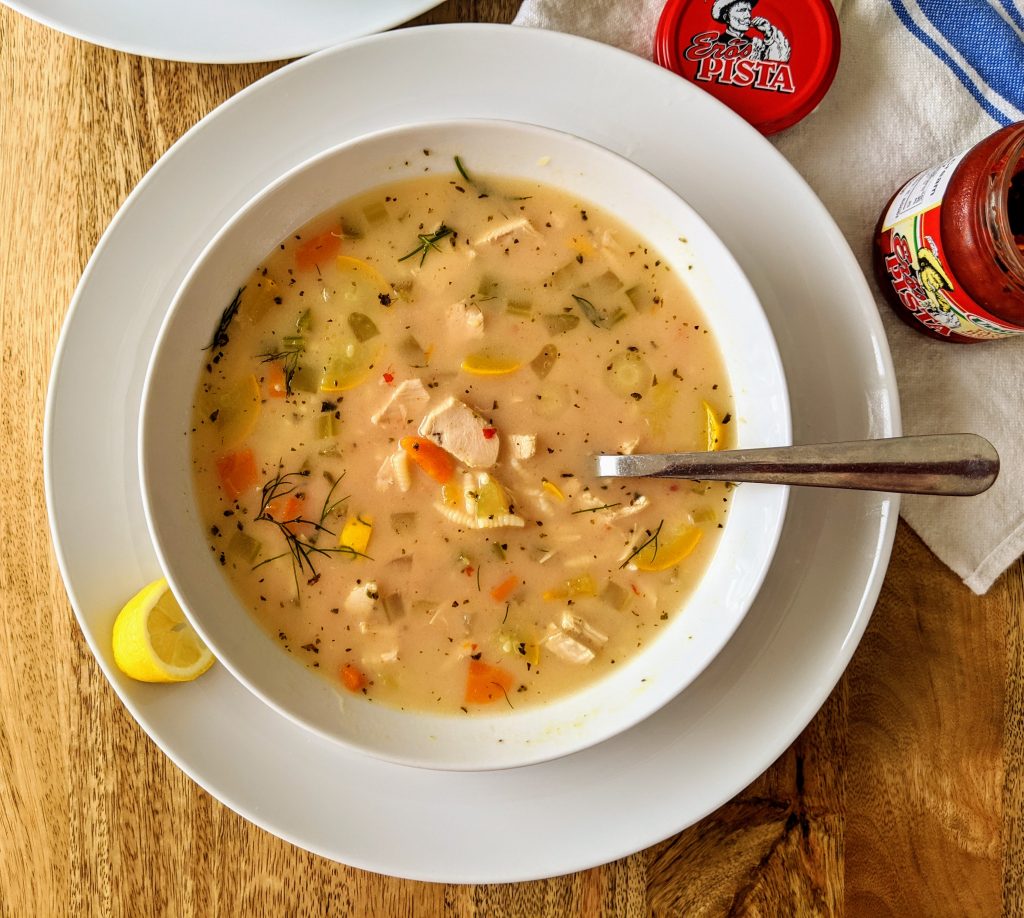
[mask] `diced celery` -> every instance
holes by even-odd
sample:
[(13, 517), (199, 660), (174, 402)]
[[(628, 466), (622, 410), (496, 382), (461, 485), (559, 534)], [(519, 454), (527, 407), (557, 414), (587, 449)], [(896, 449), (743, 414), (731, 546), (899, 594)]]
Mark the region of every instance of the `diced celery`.
[(496, 542), (491, 542), (492, 551), (499, 560), (506, 560), (507, 556), (507, 552), (502, 543)]
[(625, 318), (626, 318), (626, 312), (620, 308), (611, 312), (605, 319), (603, 323), (603, 327), (608, 328), (612, 328)]
[(535, 412), (542, 417), (547, 418), (556, 417), (566, 410), (570, 403), (570, 393), (565, 385), (546, 383), (540, 389), (532, 405)]
[(613, 357), (610, 363), (610, 369), (606, 376), (606, 381), (610, 389), (618, 395), (627, 397), (646, 394), (651, 387), (653, 374), (649, 366), (637, 350), (626, 350)]
[(609, 270), (591, 280), (588, 286), (592, 288), (595, 292), (606, 294), (615, 293), (623, 287), (622, 281), (618, 277), (613, 271)]
[(406, 302), (411, 301), (414, 282), (411, 278), (405, 278), (394, 283), (393, 288), (400, 299)]
[(387, 563), (386, 568), (388, 577), (406, 576), (411, 569), (413, 562), (413, 556), (407, 554), (396, 557)]
[(305, 338), (300, 335), (296, 335), (292, 336), (286, 336), (282, 338), (282, 343), (283, 347), (289, 350), (303, 350), (305, 347)]
[(290, 387), (292, 391), (296, 391), (310, 393), (314, 393), (318, 391), (319, 387), (313, 371), (308, 367), (303, 366), (297, 368), (293, 374), (290, 381)]
[(376, 202), (362, 209), (365, 217), (370, 224), (378, 224), (387, 220), (389, 216), (387, 209), (382, 202)]
[(618, 611), (624, 611), (630, 600), (630, 592), (620, 585), (610, 580), (602, 590), (599, 596), (601, 601)]
[(384, 596), (382, 600), (384, 612), (390, 624), (401, 618), (404, 617), (406, 609), (404, 599), (400, 593), (395, 592)]
[(578, 271), (578, 264), (575, 260), (570, 262), (553, 272), (551, 282), (552, 286), (557, 287), (564, 287), (569, 285)]
[(317, 423), (317, 433), (318, 439), (328, 439), (337, 435), (337, 420), (333, 413), (322, 413), (318, 416)]
[(376, 325), (369, 317), (362, 313), (358, 312), (354, 312), (348, 315), (347, 321), (353, 333), (359, 342), (364, 342), (373, 338), (380, 334), (379, 330)]
[(425, 352), (421, 346), (413, 336), (409, 335), (399, 343), (397, 349), (399, 354), (410, 366), (417, 367), (422, 367), (427, 365), (427, 357)]
[(491, 298), (498, 295), (499, 287), (499, 283), (492, 278), (485, 276), (481, 278), (478, 290), (479, 298)]
[(701, 507), (692, 512), (692, 518), (695, 523), (702, 523), (717, 522), (717, 514), (713, 508), (709, 507)]
[(532, 314), (532, 305), (529, 301), (519, 300), (509, 300), (506, 306), (506, 312), (510, 314), (525, 318)]
[(239, 557), (250, 564), (256, 560), (262, 549), (262, 543), (258, 540), (241, 531), (236, 531), (228, 545), (228, 553)]
[(553, 367), (559, 356), (558, 350), (553, 343), (546, 344), (535, 358), (531, 361), (530, 365), (536, 374), (541, 379), (545, 379)]
[(580, 322), (580, 317), (574, 314), (568, 313), (556, 313), (544, 315), (544, 321), (548, 331), (551, 335), (563, 334), (576, 328)]
[(297, 335), (302, 335), (309, 332), (312, 327), (312, 321), (310, 309), (307, 309), (298, 316), (295, 326)]
[(391, 514), (390, 520), (392, 529), (396, 534), (401, 535), (409, 533), (415, 524), (416, 518), (416, 513), (412, 512), (401, 512)]

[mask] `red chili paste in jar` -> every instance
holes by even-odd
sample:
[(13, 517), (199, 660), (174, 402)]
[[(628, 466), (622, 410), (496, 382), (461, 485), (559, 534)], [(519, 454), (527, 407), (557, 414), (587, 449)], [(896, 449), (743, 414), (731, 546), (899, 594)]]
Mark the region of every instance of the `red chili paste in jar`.
[(967, 343), (1024, 334), (1024, 122), (1001, 129), (970, 150), (910, 179), (889, 201), (875, 230), (874, 265), (879, 285), (900, 318), (932, 338)]

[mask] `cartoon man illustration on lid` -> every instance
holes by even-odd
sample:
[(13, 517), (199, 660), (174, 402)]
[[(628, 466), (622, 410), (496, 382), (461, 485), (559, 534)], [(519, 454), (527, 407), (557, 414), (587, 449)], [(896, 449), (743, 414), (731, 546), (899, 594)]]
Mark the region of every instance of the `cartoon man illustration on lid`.
[[(739, 56), (750, 59), (788, 62), (791, 54), (789, 41), (779, 28), (763, 17), (752, 17), (752, 10), (760, 0), (715, 0), (711, 12), (712, 18), (725, 25), (725, 30), (716, 38), (716, 44), (727, 45), (740, 51)], [(752, 30), (756, 30), (760, 35), (747, 35)]]

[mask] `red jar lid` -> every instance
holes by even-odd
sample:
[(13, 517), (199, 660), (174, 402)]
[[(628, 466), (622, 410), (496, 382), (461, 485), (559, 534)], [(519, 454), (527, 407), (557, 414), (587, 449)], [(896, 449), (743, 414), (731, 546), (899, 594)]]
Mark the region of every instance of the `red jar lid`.
[(654, 60), (710, 92), (767, 136), (790, 127), (812, 111), (825, 95), (837, 71), (840, 49), (839, 25), (831, 0), (667, 0), (655, 36)]

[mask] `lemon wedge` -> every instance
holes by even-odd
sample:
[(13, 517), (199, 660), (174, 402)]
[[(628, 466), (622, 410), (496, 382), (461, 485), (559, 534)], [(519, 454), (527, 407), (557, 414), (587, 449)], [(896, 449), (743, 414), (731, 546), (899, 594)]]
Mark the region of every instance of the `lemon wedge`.
[(704, 408), (706, 420), (706, 451), (717, 451), (721, 449), (721, 425), (716, 416), (714, 410), (706, 400), (702, 402)]
[(161, 578), (146, 586), (127, 602), (118, 615), (113, 628), (113, 650), (116, 663), (125, 674), (140, 681), (162, 683), (191, 681), (206, 672), (215, 661), (212, 654), (186, 620), (165, 579)]
[(486, 352), (480, 352), (466, 356), (461, 365), (462, 370), (473, 375), (488, 376), (506, 375), (516, 372), (522, 366), (522, 362), (515, 358), (504, 355)]
[(696, 527), (687, 527), (665, 541), (653, 541), (632, 558), (632, 564), (639, 570), (649, 572), (665, 571), (678, 564), (692, 553), (702, 538), (702, 530)]

